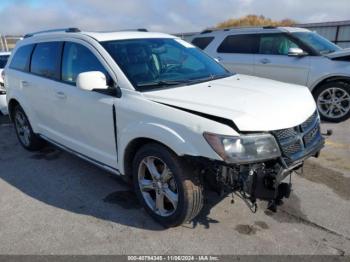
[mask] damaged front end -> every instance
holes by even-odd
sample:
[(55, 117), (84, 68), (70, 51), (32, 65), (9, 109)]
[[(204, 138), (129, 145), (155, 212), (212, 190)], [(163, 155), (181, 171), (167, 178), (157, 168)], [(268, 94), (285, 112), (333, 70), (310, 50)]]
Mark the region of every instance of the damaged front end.
[[(212, 145), (214, 150), (223, 156), (226, 162), (214, 162), (208, 166), (208, 161), (202, 171), (206, 181), (219, 192), (224, 193), (235, 193), (241, 197), (255, 213), (257, 207), (256, 202), (257, 199), (268, 201), (268, 208), (275, 212), (278, 205), (282, 203), (282, 198), (288, 198), (292, 189), (291, 176), (293, 172), (297, 172), (302, 169), (305, 159), (312, 157), (318, 157), (320, 151), (324, 145), (324, 139), (321, 134), (319, 117), (317, 111), (300, 125), (291, 128), (273, 131), (266, 134), (264, 140), (260, 139), (256, 139), (252, 142), (240, 141), (240, 146), (244, 146), (245, 155), (235, 154), (241, 157), (240, 162), (236, 162), (229, 159), (222, 153), (217, 145), (220, 143), (225, 147), (225, 140), (215, 141), (216, 137), (206, 137), (207, 141)], [(258, 148), (255, 154), (252, 150), (253, 146)], [(258, 160), (253, 162), (247, 155)], [(271, 136), (275, 142), (266, 140), (267, 138), (271, 140)], [(268, 156), (271, 156), (270, 159), (262, 160)], [(236, 150), (237, 144), (232, 152)], [(237, 143), (234, 140), (230, 143)]]

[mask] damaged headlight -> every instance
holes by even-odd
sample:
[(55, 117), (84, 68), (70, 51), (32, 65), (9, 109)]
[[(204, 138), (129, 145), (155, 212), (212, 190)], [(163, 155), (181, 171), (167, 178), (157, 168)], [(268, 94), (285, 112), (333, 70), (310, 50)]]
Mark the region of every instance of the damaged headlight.
[(205, 132), (204, 136), (206, 140), (218, 155), (222, 157), (225, 162), (232, 163), (247, 163), (254, 162), (276, 158), (280, 156), (281, 154), (279, 147), (275, 139), (272, 135), (268, 134), (255, 134), (236, 136), (226, 136), (210, 133)]

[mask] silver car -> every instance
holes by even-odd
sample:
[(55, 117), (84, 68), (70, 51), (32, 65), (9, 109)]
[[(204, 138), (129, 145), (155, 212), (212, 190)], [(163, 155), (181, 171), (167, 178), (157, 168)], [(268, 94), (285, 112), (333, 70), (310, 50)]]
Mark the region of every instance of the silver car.
[(340, 122), (350, 117), (350, 49), (342, 49), (319, 35), (306, 29), (290, 27), (263, 27), (261, 28), (244, 28), (213, 30), (206, 30), (199, 34), (193, 36), (190, 41), (226, 66), (229, 70), (243, 74), (253, 75), (296, 84), (308, 86), (316, 101), (322, 119), (333, 122)]

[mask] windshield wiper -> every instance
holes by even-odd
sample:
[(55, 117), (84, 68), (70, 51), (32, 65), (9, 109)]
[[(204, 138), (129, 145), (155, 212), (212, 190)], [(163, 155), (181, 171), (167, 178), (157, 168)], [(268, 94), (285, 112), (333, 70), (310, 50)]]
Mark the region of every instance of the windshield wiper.
[(201, 78), (190, 80), (189, 79), (188, 83), (193, 84), (203, 82), (210, 81), (222, 78), (228, 77), (234, 75), (232, 74), (226, 74), (224, 75), (212, 75)]
[(168, 86), (179, 85), (188, 83), (188, 81), (186, 80), (158, 80), (160, 81), (155, 81), (151, 82), (141, 83), (137, 84), (138, 87), (151, 87)]
[(226, 75), (212, 75), (201, 78), (196, 79), (180, 80), (162, 80), (149, 82), (141, 83), (137, 84), (137, 87), (149, 88), (160, 87), (172, 86), (183, 85), (189, 85), (204, 82), (214, 80), (231, 76), (232, 74), (228, 74)]

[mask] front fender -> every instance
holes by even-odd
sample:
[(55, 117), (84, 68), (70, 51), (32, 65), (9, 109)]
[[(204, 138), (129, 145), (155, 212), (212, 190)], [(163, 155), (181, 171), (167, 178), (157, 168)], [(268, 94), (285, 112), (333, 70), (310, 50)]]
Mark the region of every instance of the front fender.
[(129, 126), (118, 133), (118, 153), (120, 157), (118, 162), (121, 173), (124, 173), (124, 165), (125, 151), (129, 144), (136, 139), (143, 138), (151, 139), (167, 146), (179, 156), (187, 155), (196, 156), (204, 156), (213, 159), (222, 160), (212, 149), (201, 134), (196, 134), (187, 130), (182, 130), (182, 135), (170, 128), (162, 124), (149, 122), (149, 123), (140, 122), (142, 123), (129, 125)]

